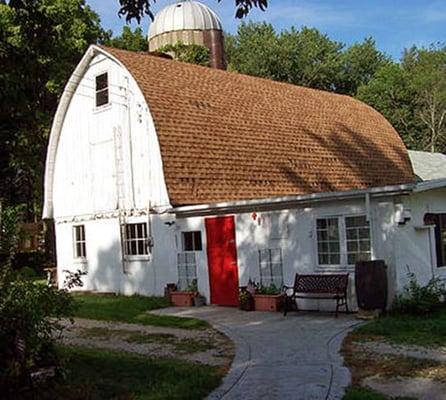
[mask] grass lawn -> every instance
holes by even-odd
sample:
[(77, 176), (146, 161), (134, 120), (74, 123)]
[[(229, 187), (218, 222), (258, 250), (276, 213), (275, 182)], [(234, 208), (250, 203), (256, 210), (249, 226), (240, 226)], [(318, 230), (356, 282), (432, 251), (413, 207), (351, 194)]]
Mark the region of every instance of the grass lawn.
[(75, 294), (74, 297), (78, 306), (75, 317), (99, 320), (113, 321), (158, 326), (171, 327), (187, 329), (202, 329), (209, 328), (209, 324), (201, 320), (190, 318), (183, 318), (172, 316), (161, 316), (148, 314), (145, 312), (169, 306), (168, 300), (161, 297), (127, 296), (116, 295), (84, 294)]
[(411, 399), (400, 397), (394, 398), (390, 398), (384, 395), (367, 388), (359, 387), (350, 387), (347, 391), (342, 400), (409, 400)]
[(43, 399), (51, 399), (80, 400), (86, 399), (105, 400), (118, 399), (122, 400), (189, 399), (202, 399), (220, 384), (225, 371), (219, 368), (170, 359), (152, 359), (127, 353), (88, 349), (76, 347), (62, 347), (61, 352), (66, 361), (67, 376), (64, 382), (53, 385), (37, 397)]
[(354, 332), (354, 336), (357, 340), (362, 338), (373, 337), (381, 338), (387, 341), (398, 344), (429, 346), (441, 346), (446, 345), (446, 308), (431, 315), (425, 316), (395, 315), (389, 315), (370, 322), (358, 328)]

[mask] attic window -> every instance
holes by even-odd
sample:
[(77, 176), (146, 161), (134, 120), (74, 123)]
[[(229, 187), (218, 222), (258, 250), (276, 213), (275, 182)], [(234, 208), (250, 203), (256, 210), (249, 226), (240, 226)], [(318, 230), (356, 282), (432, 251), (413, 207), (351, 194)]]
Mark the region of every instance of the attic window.
[(95, 77), (96, 89), (96, 107), (104, 106), (105, 105), (109, 104), (108, 80), (108, 73), (103, 73)]

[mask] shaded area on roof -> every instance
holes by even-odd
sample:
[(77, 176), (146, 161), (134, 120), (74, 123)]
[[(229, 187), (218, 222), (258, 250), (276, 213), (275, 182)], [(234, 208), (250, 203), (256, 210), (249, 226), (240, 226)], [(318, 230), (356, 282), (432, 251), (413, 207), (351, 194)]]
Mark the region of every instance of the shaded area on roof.
[(416, 176), (419, 181), (428, 181), (430, 180), (446, 178), (446, 155), (441, 153), (435, 153), (420, 151), (416, 151), (410, 150), (408, 151), (414, 172)]
[(399, 135), (384, 117), (369, 106), (350, 97), (174, 61), (166, 60), (141, 53), (105, 48), (110, 53), (119, 59), (134, 77), (145, 97), (153, 117), (159, 139), (167, 188), (173, 205), (197, 204), (334, 191), (340, 191), (413, 182), (414, 178), (407, 151)]

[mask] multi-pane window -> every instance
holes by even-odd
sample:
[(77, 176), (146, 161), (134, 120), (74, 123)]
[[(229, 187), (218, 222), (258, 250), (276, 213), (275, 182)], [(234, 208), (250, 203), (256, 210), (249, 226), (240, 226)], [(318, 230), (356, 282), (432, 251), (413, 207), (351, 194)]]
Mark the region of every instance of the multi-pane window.
[(195, 283), (197, 279), (196, 258), (196, 254), (193, 252), (181, 252), (183, 253), (178, 253), (177, 257), (178, 279), (178, 286), (179, 290), (185, 290), (191, 287)]
[(148, 255), (148, 244), (147, 223), (130, 223), (123, 226), (124, 232), (124, 245), (125, 255), (130, 256)]
[(322, 218), (317, 220), (317, 235), (318, 257), (318, 261), (319, 265), (339, 265), (341, 256), (340, 244), (339, 223), (338, 218)]
[(74, 257), (77, 258), (86, 258), (86, 247), (85, 230), (85, 226), (83, 225), (75, 225), (77, 226), (73, 226), (73, 231), (74, 253)]
[(282, 252), (280, 248), (274, 249), (265, 249), (259, 250), (259, 260), (260, 278), (260, 282), (262, 286), (271, 286), (273, 283), (277, 288), (281, 288), (283, 285), (283, 275), (282, 256)]
[(430, 224), (435, 225), (435, 241), (437, 261), (437, 267), (446, 266), (446, 213), (439, 213), (437, 214), (426, 214), (424, 219), (426, 224)]
[(349, 265), (353, 265), (358, 261), (366, 261), (371, 259), (371, 247), (369, 223), (365, 216), (353, 216), (351, 217), (345, 217), (346, 244), (347, 246), (347, 262)]
[(191, 231), (189, 232), (182, 232), (182, 247), (183, 251), (201, 251), (202, 249), (201, 231)]
[(103, 73), (95, 77), (95, 81), (96, 97), (95, 95), (96, 103), (96, 107), (101, 107), (99, 106), (107, 105), (109, 102), (108, 78), (108, 73)]

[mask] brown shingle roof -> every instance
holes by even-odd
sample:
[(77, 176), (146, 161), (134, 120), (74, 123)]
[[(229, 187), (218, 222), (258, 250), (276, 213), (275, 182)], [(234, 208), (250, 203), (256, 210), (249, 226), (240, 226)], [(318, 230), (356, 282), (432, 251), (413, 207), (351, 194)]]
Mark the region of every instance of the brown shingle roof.
[(146, 54), (106, 48), (104, 49), (121, 61), (137, 81), (152, 114), (159, 139), (166, 182), (171, 202), (175, 205), (195, 204), (247, 199), (258, 199), (279, 196), (356, 189), (411, 182), (415, 179), (405, 146), (397, 133), (384, 117), (370, 107), (350, 97), (164, 59)]

